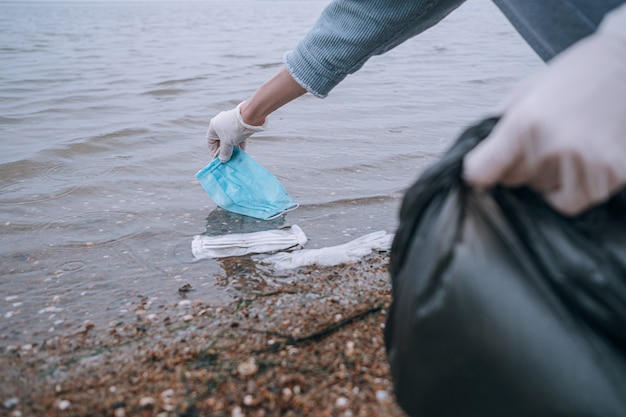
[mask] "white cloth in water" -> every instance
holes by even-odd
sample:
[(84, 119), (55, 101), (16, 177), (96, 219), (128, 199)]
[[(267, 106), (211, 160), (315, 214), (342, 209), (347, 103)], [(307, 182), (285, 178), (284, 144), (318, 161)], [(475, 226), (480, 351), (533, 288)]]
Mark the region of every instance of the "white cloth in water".
[(215, 236), (199, 235), (195, 236), (192, 242), (192, 250), (193, 256), (197, 259), (230, 257), (231, 256), (240, 256), (252, 253), (262, 253), (271, 252), (288, 249), (300, 245), (304, 245), (307, 241), (306, 235), (298, 225), (294, 225), (288, 228), (249, 233), (241, 233)]
[(286, 252), (281, 252), (263, 259), (259, 261), (263, 263), (272, 264), (277, 269), (288, 269), (308, 265), (316, 264), (320, 266), (332, 266), (354, 261), (358, 260), (368, 254), (374, 249), (383, 250), (389, 250), (392, 244), (393, 236), (385, 231), (378, 231), (363, 236), (347, 243), (341, 245), (317, 249), (305, 249), (288, 253)]

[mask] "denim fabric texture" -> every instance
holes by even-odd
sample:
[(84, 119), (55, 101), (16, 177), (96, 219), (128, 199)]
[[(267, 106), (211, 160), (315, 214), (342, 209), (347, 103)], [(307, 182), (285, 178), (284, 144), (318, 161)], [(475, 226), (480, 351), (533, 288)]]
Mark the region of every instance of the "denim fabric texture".
[[(327, 5), (314, 25), (292, 51), (287, 52), (284, 57), (284, 63), (293, 78), (309, 92), (319, 97), (324, 97), (348, 75), (357, 71), (374, 55), (383, 54), (406, 40), (432, 27), (463, 3), (463, 0), (334, 0)], [(493, 0), (518, 31), (543, 60), (547, 61), (567, 47), (595, 30), (606, 13), (625, 1), (623, 0)]]

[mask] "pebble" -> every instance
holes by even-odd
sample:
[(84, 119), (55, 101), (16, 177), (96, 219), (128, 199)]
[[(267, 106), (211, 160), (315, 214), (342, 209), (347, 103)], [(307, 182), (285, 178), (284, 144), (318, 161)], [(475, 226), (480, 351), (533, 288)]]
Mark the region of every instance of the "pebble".
[(171, 399), (174, 395), (174, 390), (172, 389), (167, 389), (160, 394), (160, 396), (163, 401), (167, 401)]
[(345, 352), (346, 356), (350, 357), (351, 356), (354, 354), (354, 350), (355, 344), (353, 341), (348, 341), (346, 344), (346, 348)]
[(139, 402), (139, 405), (142, 407), (149, 407), (154, 406), (154, 405), (156, 402), (154, 398), (150, 397), (142, 397)]
[(385, 403), (389, 402), (390, 398), (389, 394), (387, 391), (383, 390), (377, 390), (375, 396), (376, 394), (376, 400), (380, 403)]
[(178, 289), (179, 292), (186, 292), (193, 291), (193, 286), (192, 288), (191, 284), (187, 283), (188, 284), (185, 284)]
[(19, 404), (19, 399), (15, 397), (13, 397), (4, 401), (3, 404), (4, 408), (9, 409), (11, 409), (15, 407)]
[(58, 409), (62, 411), (68, 409), (71, 405), (70, 401), (66, 400), (60, 400), (58, 404)]
[(256, 363), (254, 358), (249, 358), (249, 359), (245, 361), (240, 363), (237, 368), (239, 375), (244, 376), (251, 376), (257, 373), (258, 369), (258, 365)]
[(336, 401), (336, 405), (337, 407), (342, 409), (347, 407), (349, 403), (349, 401), (347, 398), (343, 397), (339, 397)]
[(231, 417), (243, 417), (245, 416), (241, 408), (242, 407), (235, 406), (237, 407), (234, 407), (231, 413)]

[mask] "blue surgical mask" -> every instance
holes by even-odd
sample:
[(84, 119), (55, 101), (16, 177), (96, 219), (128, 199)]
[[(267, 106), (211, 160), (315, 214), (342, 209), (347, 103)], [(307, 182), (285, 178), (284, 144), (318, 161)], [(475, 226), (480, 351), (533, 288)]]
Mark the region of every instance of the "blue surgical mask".
[(268, 220), (279, 216), (285, 212), (297, 208), (298, 204), (291, 199), (282, 185), (274, 176), (245, 152), (235, 147), (231, 160), (222, 164), (217, 157), (206, 167), (198, 172), (196, 176), (200, 183), (217, 205), (228, 211), (264, 220)]

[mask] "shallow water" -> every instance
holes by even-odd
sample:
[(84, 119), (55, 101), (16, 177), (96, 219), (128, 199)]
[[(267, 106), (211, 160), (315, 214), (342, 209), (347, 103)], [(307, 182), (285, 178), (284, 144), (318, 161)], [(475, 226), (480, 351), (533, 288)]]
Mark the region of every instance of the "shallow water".
[(313, 22), (326, 1), (227, 0), (198, 2), (156, 2), (0, 3), (0, 346), (37, 341), (79, 327), (86, 319), (98, 324), (127, 319), (127, 307), (139, 298), (147, 298), (156, 307), (179, 300), (178, 288), (188, 282), (196, 290), (189, 296), (216, 303), (227, 302), (234, 294), (218, 284), (218, 278), (230, 274), (223, 262), (214, 260), (193, 261), (190, 246), (194, 234), (248, 232), (296, 223), (308, 234), (310, 248), (339, 244), (376, 230), (394, 231), (402, 194), (422, 170), (438, 158), (464, 126), (486, 115), (514, 83), (543, 65), (491, 3), (485, 0), (471, 0), (433, 29), (381, 57), (374, 57), (360, 72), (348, 78), (324, 100), (307, 95), (272, 115), (268, 130), (249, 141), (248, 152), (280, 179), (300, 208), (269, 224), (218, 211), (193, 175), (209, 162), (203, 138), (209, 119), (219, 111), (232, 108), (279, 68), (283, 53), (292, 47)]

